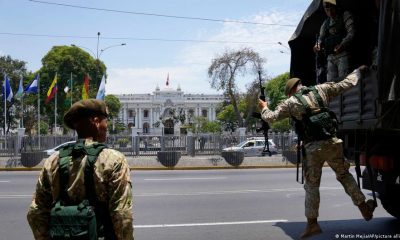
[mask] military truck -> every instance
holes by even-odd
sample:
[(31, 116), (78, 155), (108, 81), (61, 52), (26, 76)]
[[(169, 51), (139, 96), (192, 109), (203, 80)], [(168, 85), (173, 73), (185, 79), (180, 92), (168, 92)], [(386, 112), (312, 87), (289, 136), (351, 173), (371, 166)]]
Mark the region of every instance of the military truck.
[[(391, 215), (400, 218), (400, 0), (337, 0), (337, 7), (351, 12), (354, 16), (355, 38), (350, 48), (353, 69), (363, 64), (371, 66), (368, 76), (362, 79), (357, 86), (338, 97), (332, 100), (330, 107), (336, 114), (340, 123), (339, 130), (339, 135), (344, 141), (345, 156), (355, 161), (356, 165), (360, 162), (364, 169), (362, 176), (363, 188), (373, 190), (373, 195), (379, 197), (382, 205)], [(291, 57), (290, 76), (302, 78), (302, 84), (308, 86), (317, 84), (316, 58), (313, 48), (321, 25), (326, 18), (323, 7), (322, 0), (314, 0), (309, 6), (288, 43), (291, 49)], [(357, 175), (361, 175), (361, 171), (356, 166)]]

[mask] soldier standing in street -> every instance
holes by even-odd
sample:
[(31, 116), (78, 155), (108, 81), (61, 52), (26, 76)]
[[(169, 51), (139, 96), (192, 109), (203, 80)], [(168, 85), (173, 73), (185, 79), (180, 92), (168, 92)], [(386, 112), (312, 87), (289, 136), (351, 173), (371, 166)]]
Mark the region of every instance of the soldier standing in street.
[[(91, 190), (94, 194), (98, 202), (104, 209), (95, 208), (96, 218), (98, 211), (102, 211), (106, 212), (102, 221), (104, 229), (102, 239), (118, 239), (125, 240), (134, 239), (133, 234), (133, 225), (132, 207), (133, 203), (132, 194), (132, 189), (130, 177), (130, 170), (125, 157), (122, 153), (112, 149), (105, 148), (97, 155), (97, 159), (94, 164), (92, 177), (93, 187)], [(47, 159), (41, 172), (36, 187), (36, 191), (29, 209), (27, 217), (35, 239), (50, 239), (50, 210), (63, 192), (60, 188), (60, 175), (59, 150)], [(108, 115), (106, 104), (102, 101), (94, 99), (87, 99), (74, 103), (64, 116), (64, 121), (65, 125), (72, 129), (76, 130), (79, 138), (75, 146), (81, 142), (83, 146), (91, 146), (95, 144), (105, 142), (107, 130), (107, 121)], [(85, 186), (85, 167), (88, 157), (87, 155), (73, 155), (69, 164), (69, 177), (66, 194), (68, 198), (73, 202), (78, 202), (82, 201), (89, 190)]]
[(348, 74), (350, 70), (350, 54), (348, 49), (354, 38), (354, 22), (352, 14), (348, 11), (340, 12), (336, 5), (336, 0), (323, 0), (323, 6), (328, 17), (321, 26), (318, 40), (313, 50), (317, 53), (322, 50), (327, 58), (327, 81), (333, 81), (340, 80)]
[(259, 107), (262, 111), (262, 119), (270, 124), (275, 121), (290, 117), (297, 123), (296, 131), (305, 149), (306, 160), (304, 172), (305, 174), (305, 183), (304, 187), (306, 192), (305, 203), (305, 214), (308, 222), (304, 232), (300, 238), (305, 238), (322, 232), (317, 221), (320, 200), (319, 189), (323, 164), (324, 166), (325, 160), (334, 171), (337, 179), (343, 186), (346, 192), (351, 198), (353, 202), (359, 209), (365, 220), (368, 221), (372, 218), (376, 204), (372, 199), (365, 202), (366, 198), (358, 187), (355, 180), (349, 171), (350, 164), (344, 160), (343, 153), (342, 140), (336, 137), (336, 128), (333, 113), (329, 112), (327, 107), (331, 99), (354, 86), (358, 83), (359, 79), (363, 77), (368, 70), (367, 66), (362, 66), (350, 74), (343, 80), (337, 83), (329, 82), (311, 87), (303, 87), (299, 78), (295, 78), (289, 79), (286, 85), (285, 94), (290, 97), (278, 105), (275, 111), (269, 110), (267, 102), (259, 100)]

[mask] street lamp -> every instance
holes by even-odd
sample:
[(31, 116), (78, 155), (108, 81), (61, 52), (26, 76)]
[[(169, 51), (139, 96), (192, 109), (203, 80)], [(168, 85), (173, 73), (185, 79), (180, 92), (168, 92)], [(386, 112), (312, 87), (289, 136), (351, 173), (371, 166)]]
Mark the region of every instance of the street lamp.
[(70, 45), (73, 47), (75, 47), (87, 50), (91, 53), (94, 58), (96, 55), (90, 48), (86, 47), (73, 44)]
[(104, 51), (105, 51), (110, 48), (122, 46), (126, 46), (126, 43), (120, 43), (122, 44), (111, 45), (105, 48), (100, 50), (100, 53), (98, 57), (100, 58), (100, 57)]
[(278, 44), (288, 49), (289, 50), (291, 49), (287, 46), (282, 44), (282, 42), (277, 42)]

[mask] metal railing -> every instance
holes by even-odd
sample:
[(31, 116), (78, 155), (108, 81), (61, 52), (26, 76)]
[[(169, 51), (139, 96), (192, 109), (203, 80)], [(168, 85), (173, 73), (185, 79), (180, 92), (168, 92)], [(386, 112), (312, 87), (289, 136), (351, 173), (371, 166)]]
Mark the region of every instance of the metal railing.
[[(229, 147), (237, 145), (242, 141), (250, 137), (264, 137), (261, 135), (252, 135), (240, 136), (237, 134), (234, 133), (230, 134), (202, 134), (170, 136), (166, 135), (162, 136), (158, 135), (142, 135), (138, 136), (126, 135), (109, 135), (105, 143), (111, 148), (118, 150), (128, 156), (156, 156), (158, 151), (179, 151), (183, 155), (219, 155), (223, 149)], [(5, 157), (18, 156), (23, 152), (34, 152), (43, 151), (47, 149), (51, 149), (65, 142), (69, 141), (76, 140), (76, 136), (62, 135), (64, 136), (41, 136), (39, 148), (39, 140), (37, 136), (26, 136), (19, 138), (16, 136), (4, 136), (0, 137), (0, 157)], [(275, 144), (279, 152), (289, 149), (295, 142), (294, 140), (296, 135), (293, 133), (278, 133), (270, 132), (269, 137)]]

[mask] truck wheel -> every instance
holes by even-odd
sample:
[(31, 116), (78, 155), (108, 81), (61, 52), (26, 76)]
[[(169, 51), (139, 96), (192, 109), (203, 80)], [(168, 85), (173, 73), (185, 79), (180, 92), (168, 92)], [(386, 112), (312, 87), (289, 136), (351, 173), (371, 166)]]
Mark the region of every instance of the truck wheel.
[(378, 178), (377, 185), (377, 189), (381, 203), (383, 207), (388, 213), (397, 218), (400, 219), (400, 184), (398, 183), (399, 179), (399, 175), (394, 173), (388, 172), (381, 172), (381, 174)]

